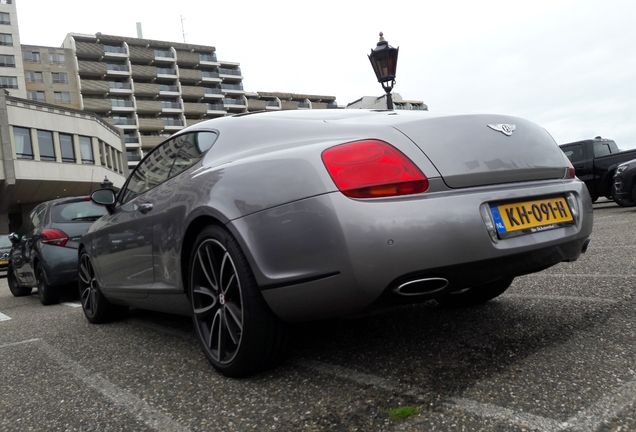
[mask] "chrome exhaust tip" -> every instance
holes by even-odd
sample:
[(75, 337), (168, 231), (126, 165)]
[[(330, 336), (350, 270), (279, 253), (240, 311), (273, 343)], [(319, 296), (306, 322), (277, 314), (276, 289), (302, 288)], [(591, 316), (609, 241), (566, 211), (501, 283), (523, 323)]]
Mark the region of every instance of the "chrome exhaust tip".
[(403, 296), (416, 296), (430, 294), (444, 290), (449, 285), (449, 281), (447, 279), (439, 277), (434, 277), (432, 278), (428, 278), (412, 280), (404, 283), (400, 285), (393, 290), (396, 294)]

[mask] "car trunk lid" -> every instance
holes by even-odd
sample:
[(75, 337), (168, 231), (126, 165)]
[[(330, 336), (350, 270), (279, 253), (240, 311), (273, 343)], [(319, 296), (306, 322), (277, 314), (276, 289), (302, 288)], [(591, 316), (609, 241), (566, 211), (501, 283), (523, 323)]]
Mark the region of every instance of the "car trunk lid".
[(399, 122), (393, 125), (408, 137), (424, 152), (440, 173), (445, 183), (452, 188), (458, 188), (505, 183), (564, 178), (566, 164), (560, 149), (549, 133), (539, 126), (529, 121), (515, 117), (496, 115), (458, 115), (425, 117), (419, 120)]

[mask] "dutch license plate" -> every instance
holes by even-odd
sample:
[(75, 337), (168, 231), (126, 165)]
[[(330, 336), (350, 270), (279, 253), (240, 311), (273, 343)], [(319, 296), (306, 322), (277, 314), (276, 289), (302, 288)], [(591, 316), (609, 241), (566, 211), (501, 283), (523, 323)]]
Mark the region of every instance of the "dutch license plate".
[(0, 260), (0, 265), (8, 265), (8, 260)]
[(552, 198), (521, 202), (494, 206), (490, 207), (498, 233), (501, 234), (523, 230), (529, 230), (529, 232), (535, 232), (554, 228), (562, 224), (573, 221), (573, 217), (565, 198), (560, 197)]

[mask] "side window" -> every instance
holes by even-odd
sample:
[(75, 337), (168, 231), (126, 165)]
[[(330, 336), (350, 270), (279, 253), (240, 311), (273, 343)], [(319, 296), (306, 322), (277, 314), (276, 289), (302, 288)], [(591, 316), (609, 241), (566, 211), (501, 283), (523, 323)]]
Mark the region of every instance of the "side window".
[(169, 176), (171, 178), (186, 170), (198, 162), (202, 158), (206, 151), (210, 149), (218, 137), (217, 133), (213, 132), (198, 132), (185, 135), (186, 138), (176, 159)]
[(25, 235), (30, 232), (35, 228), (39, 226), (43, 219), (46, 211), (46, 205), (40, 205), (33, 209), (30, 213), (26, 221), (19, 230), (18, 233), (21, 236)]
[(594, 143), (594, 153), (595, 157), (598, 157), (607, 155), (611, 154), (611, 151), (608, 144), (606, 143), (600, 142), (602, 143)]
[(154, 149), (142, 160), (130, 176), (125, 190), (122, 195), (121, 202), (122, 204), (149, 190), (166, 181), (169, 177), (170, 171), (183, 142), (183, 135), (164, 142)]
[(565, 154), (572, 163), (583, 161), (584, 157), (583, 152), (583, 147), (580, 145), (576, 145), (574, 146), (570, 146), (563, 149), (563, 150)]

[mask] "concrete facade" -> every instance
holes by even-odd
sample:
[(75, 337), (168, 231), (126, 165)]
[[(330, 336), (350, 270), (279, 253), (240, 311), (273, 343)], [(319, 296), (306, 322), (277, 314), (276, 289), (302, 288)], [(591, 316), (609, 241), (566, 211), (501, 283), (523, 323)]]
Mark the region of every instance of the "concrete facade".
[(14, 1), (2, 1), (0, 4), (0, 86), (6, 89), (13, 96), (26, 98), (24, 71), (23, 63), (20, 46), (20, 39), (16, 6)]
[(60, 197), (82, 195), (99, 188), (99, 184), (106, 176), (118, 189), (122, 186), (128, 173), (127, 165), (124, 160), (125, 148), (121, 131), (107, 123), (95, 114), (0, 94), (0, 235), (17, 230), (28, 212), (40, 202)]

